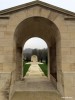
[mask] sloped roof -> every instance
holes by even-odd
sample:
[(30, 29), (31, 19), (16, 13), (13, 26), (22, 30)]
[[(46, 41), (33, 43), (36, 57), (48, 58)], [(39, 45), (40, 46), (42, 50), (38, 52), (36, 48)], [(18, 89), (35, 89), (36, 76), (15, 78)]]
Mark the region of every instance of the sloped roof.
[(10, 8), (0, 11), (0, 15), (4, 15), (9, 14), (16, 11), (26, 8), (38, 5), (38, 6), (42, 6), (48, 9), (51, 9), (56, 11), (60, 13), (68, 15), (73, 16), (75, 17), (75, 13), (72, 12), (58, 7), (52, 5), (38, 0), (34, 1), (27, 3), (14, 7)]

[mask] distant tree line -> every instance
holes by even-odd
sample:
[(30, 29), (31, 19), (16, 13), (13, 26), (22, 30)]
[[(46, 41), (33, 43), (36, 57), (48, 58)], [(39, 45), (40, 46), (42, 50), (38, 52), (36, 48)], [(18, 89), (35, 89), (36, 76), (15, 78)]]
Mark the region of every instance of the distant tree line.
[(31, 57), (32, 55), (36, 55), (38, 58), (38, 62), (46, 62), (47, 65), (48, 61), (48, 49), (46, 48), (42, 49), (30, 49), (24, 50), (23, 55), (23, 59), (28, 62), (29, 61), (31, 61)]

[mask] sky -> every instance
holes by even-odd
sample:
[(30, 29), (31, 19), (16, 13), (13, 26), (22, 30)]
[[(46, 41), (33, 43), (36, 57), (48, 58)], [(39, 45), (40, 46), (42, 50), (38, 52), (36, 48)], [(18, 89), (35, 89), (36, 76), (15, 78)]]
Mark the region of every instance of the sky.
[[(66, 9), (70, 11), (75, 12), (75, 0), (40, 0), (46, 2), (53, 5)], [(6, 9), (11, 7), (23, 4), (29, 2), (34, 1), (36, 0), (0, 0), (0, 10)]]
[(32, 38), (31, 38), (25, 43), (24, 48), (24, 49), (29, 48), (36, 49), (40, 48), (39, 49), (47, 48), (47, 44), (46, 43), (43, 39), (36, 37)]
[[(75, 0), (39, 0), (42, 1), (56, 6), (70, 11), (75, 12)], [(2, 10), (13, 7), (19, 5), (33, 1), (36, 1), (34, 0), (0, 0), (0, 10)], [(34, 39), (29, 39), (25, 44), (24, 48), (30, 48), (28, 47), (35, 48), (41, 48), (39, 49), (43, 48), (46, 48), (47, 46), (45, 42), (46, 41), (41, 40), (43, 39), (36, 38), (32, 38)]]

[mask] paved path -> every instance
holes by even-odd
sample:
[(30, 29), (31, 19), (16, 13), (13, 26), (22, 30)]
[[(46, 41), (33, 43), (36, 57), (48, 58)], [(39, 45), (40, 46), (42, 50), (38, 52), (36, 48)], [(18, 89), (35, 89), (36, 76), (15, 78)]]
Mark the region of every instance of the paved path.
[[(38, 62), (32, 62), (30, 63), (31, 65), (25, 77), (32, 77), (41, 76), (45, 76), (38, 64), (40, 63)], [(41, 62), (40, 64), (42, 64)]]

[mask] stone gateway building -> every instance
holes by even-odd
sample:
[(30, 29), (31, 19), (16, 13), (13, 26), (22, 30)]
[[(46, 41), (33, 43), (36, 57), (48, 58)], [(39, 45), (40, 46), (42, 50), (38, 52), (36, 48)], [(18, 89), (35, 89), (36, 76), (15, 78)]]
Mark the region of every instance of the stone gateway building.
[(12, 95), (13, 97), (14, 90), (14, 86), (15, 82), (21, 80), (22, 76), (22, 49), (25, 42), (30, 38), (35, 37), (39, 37), (41, 38), (47, 43), (48, 47), (48, 77), (50, 80), (56, 87), (59, 92), (61, 99), (59, 100), (75, 100), (75, 13), (59, 8), (43, 2), (39, 1), (35, 1), (15, 7), (0, 11), (0, 100), (11, 100)]

